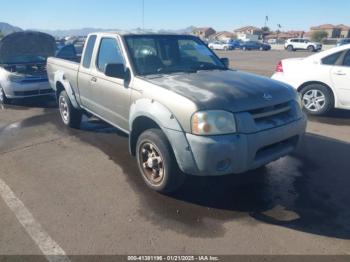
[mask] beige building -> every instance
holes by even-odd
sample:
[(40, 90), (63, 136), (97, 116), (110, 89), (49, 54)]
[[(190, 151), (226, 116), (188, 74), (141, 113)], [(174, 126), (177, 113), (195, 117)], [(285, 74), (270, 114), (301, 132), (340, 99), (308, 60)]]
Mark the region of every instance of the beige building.
[(322, 31), (328, 32), (327, 33), (327, 38), (349, 38), (350, 36), (350, 27), (343, 24), (338, 25), (326, 24), (322, 24), (324, 25), (314, 26), (316, 27), (311, 27), (310, 32), (308, 35), (312, 35), (313, 32)]
[(275, 39), (286, 40), (292, 38), (303, 38), (305, 36), (305, 32), (303, 31), (288, 31), (286, 32), (278, 32), (280, 33), (275, 32), (271, 33), (264, 38), (267, 40), (271, 39)]
[(222, 32), (218, 32), (210, 37), (212, 39), (220, 41), (225, 41), (236, 38), (236, 35), (231, 32), (225, 31), (220, 31)]
[(263, 34), (263, 30), (257, 27), (253, 26), (246, 26), (234, 30), (234, 33), (241, 35), (254, 35), (258, 36), (259, 39), (262, 38)]
[(215, 34), (216, 34), (216, 32), (213, 28), (209, 27), (204, 27), (202, 28), (195, 28), (192, 33), (194, 35), (201, 38), (202, 39), (207, 39), (211, 36)]

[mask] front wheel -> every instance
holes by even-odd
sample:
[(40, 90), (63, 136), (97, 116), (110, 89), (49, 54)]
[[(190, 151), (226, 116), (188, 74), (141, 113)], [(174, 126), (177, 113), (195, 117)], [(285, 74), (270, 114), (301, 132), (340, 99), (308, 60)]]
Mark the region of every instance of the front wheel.
[(334, 106), (334, 101), (333, 96), (330, 90), (326, 87), (322, 85), (317, 84), (313, 84), (304, 88), (301, 92), (302, 102), (303, 106), (307, 113), (314, 115), (322, 115), (328, 113)]
[(184, 182), (185, 176), (179, 169), (170, 144), (164, 133), (159, 129), (149, 129), (140, 135), (136, 148), (136, 155), (139, 168), (143, 179), (147, 185), (151, 189), (161, 193), (169, 193), (177, 190)]
[(313, 46), (308, 46), (307, 49), (309, 52), (315, 52), (315, 47)]
[(75, 109), (71, 103), (71, 102), (66, 92), (67, 91), (62, 91), (59, 95), (58, 101), (59, 109), (62, 120), (65, 125), (70, 127), (73, 128), (79, 128), (81, 123), (82, 118), (82, 114), (81, 110)]
[(2, 87), (0, 85), (0, 103), (3, 104), (8, 104), (10, 101), (11, 100), (7, 98), (5, 93)]

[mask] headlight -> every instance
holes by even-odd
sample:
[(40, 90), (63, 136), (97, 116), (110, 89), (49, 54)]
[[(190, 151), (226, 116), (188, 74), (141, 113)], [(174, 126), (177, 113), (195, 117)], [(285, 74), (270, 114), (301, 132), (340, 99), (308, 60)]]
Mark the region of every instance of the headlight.
[(233, 114), (225, 111), (217, 110), (213, 110), (211, 111), (202, 111), (195, 113), (192, 117), (191, 121), (192, 133), (196, 135), (218, 135), (236, 133), (236, 126), (235, 119)]
[(22, 82), (24, 78), (23, 76), (20, 76), (12, 74), (8, 76), (8, 80), (11, 82), (15, 82), (18, 83)]

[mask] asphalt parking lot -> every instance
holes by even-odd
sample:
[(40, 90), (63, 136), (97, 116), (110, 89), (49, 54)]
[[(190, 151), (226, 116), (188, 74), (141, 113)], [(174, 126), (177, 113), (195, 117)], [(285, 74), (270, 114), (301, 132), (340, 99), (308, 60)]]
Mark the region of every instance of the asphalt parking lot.
[[(310, 117), (307, 134), (301, 148), (293, 155), (279, 160), (261, 169), (244, 174), (213, 178), (190, 177), (178, 193), (166, 196), (158, 194), (145, 187), (134, 160), (128, 153), (127, 137), (116, 129), (95, 119), (85, 119), (80, 130), (71, 130), (64, 127), (53, 102), (42, 99), (33, 101), (20, 101), (0, 108), (0, 228), (0, 254), (41, 254), (40, 248), (48, 244), (57, 245), (56, 251), (71, 255), (94, 254), (257, 254), (350, 254), (350, 196), (349, 192), (350, 176), (350, 112), (336, 111), (326, 117)], [(231, 59), (231, 67), (270, 76), (279, 60), (286, 57), (307, 56), (306, 52), (288, 53), (283, 51), (255, 52), (230, 51), (218, 53)], [(18, 214), (18, 200), (22, 203), (27, 212)]]

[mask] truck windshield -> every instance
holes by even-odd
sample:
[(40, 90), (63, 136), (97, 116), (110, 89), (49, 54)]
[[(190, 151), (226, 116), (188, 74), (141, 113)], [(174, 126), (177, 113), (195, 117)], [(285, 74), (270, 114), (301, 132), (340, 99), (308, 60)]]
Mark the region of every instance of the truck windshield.
[(201, 41), (198, 38), (190, 36), (162, 35), (134, 35), (130, 36), (125, 36), (126, 43), (132, 60), (138, 75), (144, 75), (159, 74), (163, 73), (168, 74), (180, 72), (196, 72), (200, 70), (226, 70), (226, 68), (217, 56)]

